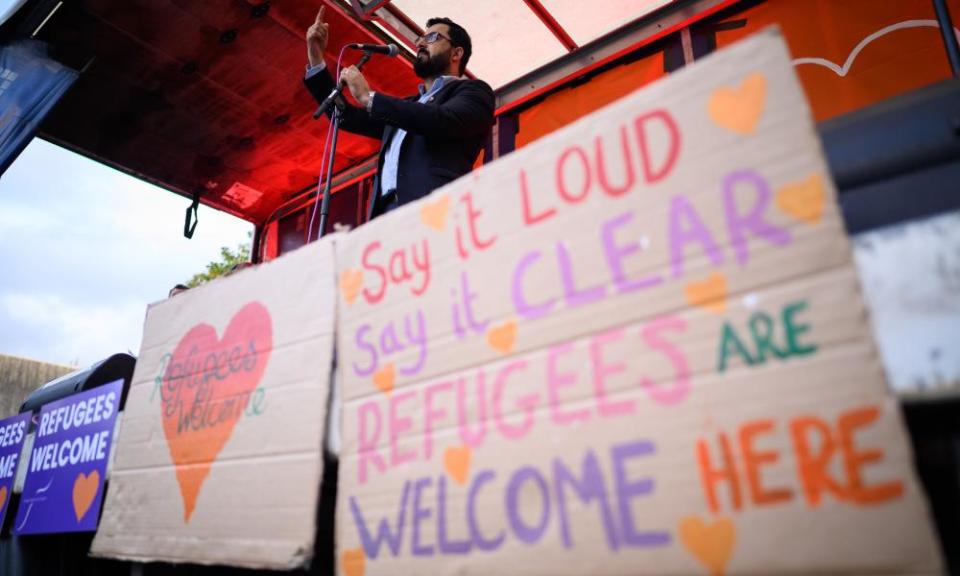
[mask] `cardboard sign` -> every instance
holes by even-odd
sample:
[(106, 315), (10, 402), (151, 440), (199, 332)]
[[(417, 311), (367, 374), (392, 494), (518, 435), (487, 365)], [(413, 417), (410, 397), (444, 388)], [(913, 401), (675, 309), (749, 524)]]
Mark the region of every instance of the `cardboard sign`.
[(886, 392), (829, 173), (783, 40), (772, 30), (713, 56), (348, 235), (337, 244), (339, 291), (338, 349), (344, 401), (337, 527), (339, 572), (348, 576), (384, 574), (542, 574), (927, 573), (939, 570), (939, 558), (896, 403)]
[(0, 421), (0, 525), (4, 521), (10, 498), (13, 492), (14, 482), (25, 438), (28, 430), (31, 413), (24, 413)]
[(127, 403), (103, 520), (92, 547), (92, 554), (141, 561), (158, 560), (271, 568), (292, 568), (307, 564), (313, 552), (318, 499), (322, 472), (322, 445), (332, 359), (335, 303), (332, 238), (323, 240), (270, 263), (234, 274), (149, 307), (143, 341)]
[(14, 532), (19, 535), (89, 531), (96, 530), (115, 423), (121, 400), (123, 381), (118, 380), (49, 404), (41, 408), (23, 491), (14, 525)]

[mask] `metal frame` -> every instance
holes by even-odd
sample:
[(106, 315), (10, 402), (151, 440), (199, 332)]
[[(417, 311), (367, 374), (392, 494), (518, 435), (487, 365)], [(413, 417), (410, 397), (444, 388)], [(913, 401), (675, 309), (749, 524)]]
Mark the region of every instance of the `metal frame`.
[[(159, 180), (150, 176), (126, 167), (73, 145), (44, 132), (41, 127), (35, 137), (39, 138), (93, 161), (152, 185), (182, 197), (187, 200), (192, 202), (194, 193)], [(231, 215), (243, 221), (250, 222), (256, 226), (258, 224), (249, 220), (238, 211), (226, 205), (210, 203), (204, 199), (201, 192), (201, 203), (209, 207)]]
[[(505, 113), (520, 107), (531, 100), (542, 96), (646, 46), (738, 4), (750, 4), (749, 0), (678, 0), (584, 46), (519, 78), (496, 91), (497, 118)], [(411, 29), (416, 25), (392, 4), (385, 4), (376, 13), (381, 23), (388, 22), (402, 31), (398, 36), (419, 34), (422, 30)], [(353, 183), (359, 178), (368, 177), (376, 168), (376, 156), (336, 176), (334, 191)], [(828, 149), (840, 146), (843, 130), (840, 126), (848, 116), (839, 118), (840, 123), (828, 122), (822, 126)], [(301, 207), (308, 199), (303, 196), (309, 189), (303, 191), (279, 208), (267, 221), (275, 220)], [(866, 223), (854, 225), (859, 228), (876, 226), (876, 222), (889, 220), (888, 216)], [(492, 150), (494, 158), (503, 154), (495, 137)], [(876, 113), (884, 107), (879, 105), (869, 108)], [(845, 177), (841, 174), (838, 178), (844, 188), (849, 187), (843, 183)], [(861, 117), (854, 112), (849, 121)], [(949, 52), (949, 43), (945, 38), (945, 49)], [(941, 198), (949, 204), (953, 198)], [(943, 0), (933, 0), (936, 5)]]
[(644, 16), (639, 19), (576, 50), (522, 76), (497, 90), (497, 113), (501, 114), (589, 72), (599, 67), (714, 14), (743, 0), (680, 0)]
[(409, 27), (407, 22), (398, 18), (389, 10), (382, 9), (376, 12), (375, 17), (372, 22), (400, 41), (403, 46), (410, 52), (415, 52), (415, 39), (418, 35), (414, 30)]
[(568, 52), (572, 52), (580, 48), (562, 26), (542, 4), (539, 0), (524, 0), (525, 3), (558, 40), (564, 45)]
[[(682, 0), (660, 9), (557, 60), (526, 75), (497, 91), (497, 117), (507, 111), (640, 48), (686, 27), (742, 0)], [(420, 35), (422, 31), (392, 4), (386, 4), (376, 11), (376, 21), (401, 39), (410, 34)], [(334, 176), (333, 194), (373, 174), (376, 170), (378, 157), (372, 156), (361, 163)], [(311, 186), (301, 190), (271, 214), (260, 226), (283, 218), (310, 203), (315, 187)], [(497, 133), (499, 121), (495, 126), (491, 152), (494, 160), (501, 155)], [(368, 19), (367, 26), (374, 24)]]
[(954, 26), (946, 0), (933, 0), (934, 7), (937, 17), (947, 56), (954, 76), (960, 78), (960, 46), (954, 31)]
[(4, 34), (0, 38), (3, 42), (24, 38), (32, 38), (60, 8), (62, 3), (60, 0), (34, 0), (27, 2), (11, 15), (9, 19), (3, 23), (1, 30)]
[(366, 20), (371, 18), (371, 14), (376, 11), (381, 7), (389, 3), (392, 0), (367, 0), (365, 3), (364, 0), (350, 0), (350, 3), (356, 15), (361, 18)]
[[(378, 160), (378, 154), (366, 159), (360, 163), (338, 174), (334, 175), (331, 194), (336, 194), (341, 190), (357, 182), (374, 174), (377, 168)], [(288, 200), (279, 206), (260, 226), (279, 220), (309, 204), (311, 200), (315, 199), (316, 185), (312, 184), (298, 191)]]
[(391, 4), (387, 4), (378, 10), (374, 14), (376, 22), (402, 41), (412, 52), (416, 51), (415, 45), (416, 39), (425, 32), (421, 27), (395, 6)]
[[(744, 0), (681, 0), (649, 14), (630, 24), (520, 78), (497, 91), (497, 116), (501, 114), (623, 56)], [(375, 12), (377, 22), (399, 38), (406, 39), (410, 35), (416, 36), (424, 32), (394, 5), (386, 4)], [(334, 176), (333, 193), (371, 175), (377, 169), (377, 155)], [(311, 186), (301, 190), (271, 214), (259, 227), (280, 219), (308, 204), (315, 187)], [(500, 156), (499, 143), (495, 137), (492, 150), (494, 159)]]

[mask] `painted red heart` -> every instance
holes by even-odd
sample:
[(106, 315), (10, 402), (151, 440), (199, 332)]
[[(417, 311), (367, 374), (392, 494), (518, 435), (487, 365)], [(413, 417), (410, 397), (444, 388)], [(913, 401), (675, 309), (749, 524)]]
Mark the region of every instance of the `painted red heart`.
[(255, 390), (260, 381), (272, 350), (272, 323), (268, 310), (258, 302), (251, 302), (238, 311), (227, 326), (222, 339), (218, 339), (215, 328), (204, 322), (191, 328), (183, 337), (173, 352), (163, 379), (161, 408), (164, 431), (180, 488), (184, 509), (184, 520), (188, 523), (195, 508), (197, 498), (214, 462), (228, 440), (244, 412), (251, 393)]

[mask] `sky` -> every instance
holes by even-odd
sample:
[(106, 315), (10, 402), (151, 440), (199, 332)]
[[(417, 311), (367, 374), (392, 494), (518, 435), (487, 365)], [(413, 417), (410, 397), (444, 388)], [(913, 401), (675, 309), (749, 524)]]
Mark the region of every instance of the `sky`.
[(252, 224), (202, 205), (195, 234), (190, 241), (183, 236), (184, 214), (190, 200), (36, 138), (0, 179), (0, 353), (48, 362), (85, 367), (120, 351), (138, 355), (147, 304), (165, 298), (170, 288), (205, 270), (206, 264), (219, 258), (220, 247), (247, 243)]

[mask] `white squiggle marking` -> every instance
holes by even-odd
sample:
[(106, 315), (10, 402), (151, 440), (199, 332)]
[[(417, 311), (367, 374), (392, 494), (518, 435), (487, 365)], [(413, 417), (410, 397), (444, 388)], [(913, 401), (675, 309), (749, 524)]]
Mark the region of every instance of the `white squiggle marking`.
[(26, 524), (30, 516), (30, 513), (32, 510), (33, 503), (31, 502), (24, 516), (24, 518), (20, 525), (17, 529), (18, 532), (22, 530)]
[(38, 495), (43, 493), (47, 491), (51, 486), (53, 482), (54, 478), (52, 476), (51, 478), (47, 485), (37, 489), (34, 495)]
[[(888, 26), (871, 34), (862, 40), (850, 53), (842, 67), (831, 61), (823, 58), (811, 57), (799, 58), (792, 61), (793, 66), (805, 64), (815, 64), (828, 68), (841, 77), (845, 77), (848, 73), (859, 54), (868, 45), (881, 37), (898, 30), (905, 29), (926, 27), (939, 28), (939, 23), (935, 20), (908, 20)], [(954, 28), (955, 34), (960, 41), (960, 30)]]
[[(17, 530), (18, 531), (22, 530), (28, 521), (34, 502), (31, 501), (24, 516), (23, 520)], [(34, 496), (45, 493), (51, 487), (55, 477), (51, 477), (49, 482), (44, 486), (39, 488), (35, 491)]]

